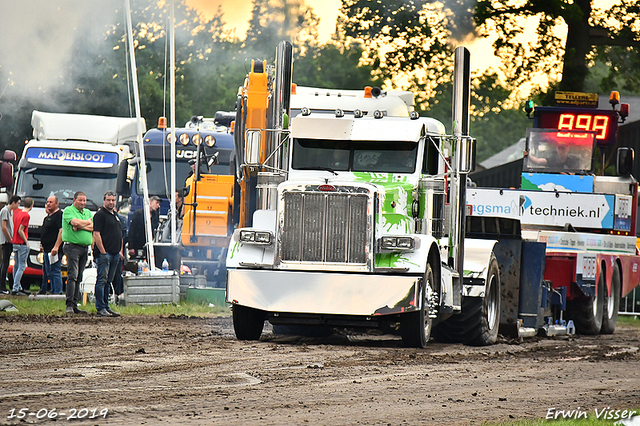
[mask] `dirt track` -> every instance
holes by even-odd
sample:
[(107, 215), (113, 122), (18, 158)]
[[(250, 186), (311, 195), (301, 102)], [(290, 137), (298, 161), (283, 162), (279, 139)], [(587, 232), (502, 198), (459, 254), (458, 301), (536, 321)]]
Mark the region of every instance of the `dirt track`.
[[(266, 332), (260, 342), (238, 342), (233, 336), (230, 318), (205, 319), (149, 317), (145, 316), (101, 319), (94, 317), (42, 317), (0, 316), (0, 355), (0, 424), (48, 423), (52, 420), (36, 420), (38, 409), (55, 410), (64, 425), (69, 414), (87, 407), (90, 416), (108, 408), (108, 416), (73, 421), (77, 424), (224, 424), (314, 424), (327, 425), (468, 424), (524, 418), (544, 419), (551, 410), (583, 410), (590, 418), (608, 407), (619, 410), (640, 408), (640, 328), (621, 327), (611, 336), (541, 339), (537, 338), (480, 348), (433, 343), (425, 350), (401, 348), (400, 341), (390, 336), (341, 334), (327, 339), (282, 338)], [(16, 416), (21, 408), (29, 408), (23, 421), (10, 417), (12, 408)]]

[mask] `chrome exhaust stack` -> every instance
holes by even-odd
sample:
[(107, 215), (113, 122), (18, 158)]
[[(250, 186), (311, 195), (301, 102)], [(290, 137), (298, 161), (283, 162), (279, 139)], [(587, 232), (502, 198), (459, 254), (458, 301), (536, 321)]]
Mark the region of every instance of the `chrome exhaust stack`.
[(257, 178), (257, 203), (258, 209), (275, 210), (277, 201), (277, 185), (285, 179), (288, 168), (288, 148), (284, 141), (287, 136), (283, 133), (288, 129), (290, 112), (290, 103), (293, 61), (292, 44), (287, 41), (283, 41), (278, 44), (276, 51), (276, 60), (273, 98), (271, 104), (266, 148), (267, 156), (266, 166), (267, 170), (259, 172)]
[(454, 61), (455, 66), (454, 71), (453, 104), (453, 135), (451, 159), (452, 172), (451, 173), (449, 229), (449, 251), (448, 262), (449, 266), (457, 270), (460, 277), (464, 276), (463, 272), (465, 227), (466, 187), (467, 176), (471, 168), (471, 145), (469, 136), (470, 92), (470, 51), (464, 47), (459, 47), (455, 50)]

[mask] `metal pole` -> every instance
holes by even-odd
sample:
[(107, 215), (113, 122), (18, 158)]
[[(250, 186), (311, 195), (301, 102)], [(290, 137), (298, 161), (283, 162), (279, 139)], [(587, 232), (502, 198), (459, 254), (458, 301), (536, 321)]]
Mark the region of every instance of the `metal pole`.
[(150, 216), (149, 205), (149, 199), (148, 186), (146, 172), (146, 160), (143, 139), (143, 131), (140, 107), (139, 92), (137, 76), (137, 70), (135, 58), (135, 47), (133, 41), (133, 37), (131, 15), (130, 0), (125, 0), (128, 41), (130, 48), (130, 56), (134, 97), (138, 132), (138, 143), (140, 151), (140, 156), (141, 162), (140, 169), (141, 181), (143, 189), (145, 228), (147, 239), (147, 245), (149, 257), (149, 265), (151, 270), (155, 269), (155, 257), (153, 245), (153, 239)]
[(175, 194), (176, 190), (176, 135), (175, 131), (176, 127), (175, 116), (175, 27), (174, 4), (174, 0), (171, 0), (170, 9), (170, 105), (171, 139), (171, 170), (170, 174), (171, 178), (171, 211), (173, 212), (171, 216), (171, 245), (177, 244), (177, 221), (176, 198)]

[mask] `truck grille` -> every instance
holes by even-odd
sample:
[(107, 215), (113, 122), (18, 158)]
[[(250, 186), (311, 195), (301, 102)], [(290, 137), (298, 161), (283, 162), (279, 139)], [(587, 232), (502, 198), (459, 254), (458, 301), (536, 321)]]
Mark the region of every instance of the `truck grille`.
[(315, 192), (284, 192), (284, 220), (281, 241), (281, 261), (322, 262), (364, 264), (367, 259), (367, 212), (368, 196), (364, 194)]

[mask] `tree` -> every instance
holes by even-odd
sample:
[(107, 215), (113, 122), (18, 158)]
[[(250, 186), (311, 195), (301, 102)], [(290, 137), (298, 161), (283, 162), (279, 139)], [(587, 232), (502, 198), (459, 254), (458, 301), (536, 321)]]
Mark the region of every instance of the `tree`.
[(345, 17), (342, 23), (346, 37), (358, 40), (366, 40), (368, 48), (366, 54), (369, 64), (378, 64), (379, 68), (375, 73), (382, 79), (391, 80), (400, 76), (413, 78), (417, 75), (423, 80), (430, 81), (432, 87), (449, 80), (447, 70), (451, 68), (452, 49), (448, 42), (449, 37), (457, 26), (456, 14), (450, 9), (439, 10), (433, 5), (433, 0), (389, 0), (373, 2), (366, 0), (343, 0), (341, 10)]
[[(475, 9), (475, 21), (482, 36), (497, 34), (497, 39), (494, 43), (495, 53), (503, 62), (503, 69), (511, 84), (515, 86), (527, 81), (537, 74), (547, 74), (559, 80), (557, 90), (582, 91), (594, 56), (599, 56), (602, 61), (609, 62), (608, 54), (620, 51), (610, 46), (632, 46), (636, 48), (625, 50), (633, 56), (638, 54), (637, 49), (640, 45), (640, 7), (635, 0), (619, 0), (609, 9), (594, 8), (593, 0), (575, 0), (517, 1), (479, 0)], [(537, 19), (536, 42), (526, 45), (519, 36), (525, 31), (525, 23), (533, 19)], [(566, 40), (562, 40), (557, 34), (565, 26), (567, 30)], [(611, 70), (611, 76), (616, 75), (621, 69)], [(598, 46), (604, 47), (597, 50)]]

